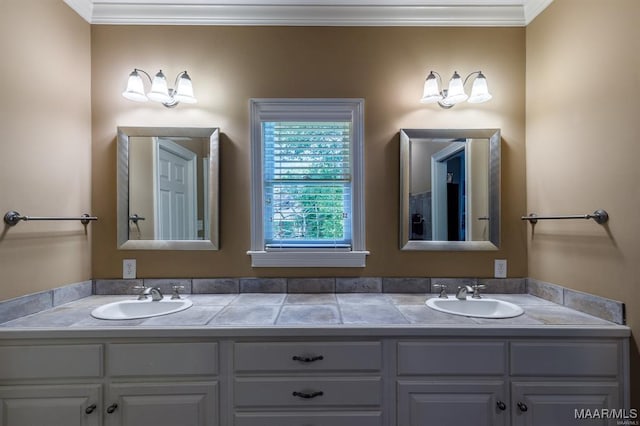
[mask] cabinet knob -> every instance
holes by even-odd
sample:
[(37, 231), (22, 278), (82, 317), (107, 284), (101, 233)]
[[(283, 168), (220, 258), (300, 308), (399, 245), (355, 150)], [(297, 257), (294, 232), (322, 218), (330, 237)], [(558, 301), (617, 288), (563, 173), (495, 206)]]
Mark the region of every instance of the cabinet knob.
[(109, 406), (106, 410), (106, 411), (108, 414), (112, 414), (118, 408), (118, 404), (117, 403), (113, 403), (113, 404)]
[(321, 355), (317, 355), (319, 356), (310, 356), (312, 357), (304, 356), (294, 356), (293, 355), (292, 360), (301, 362), (305, 363), (309, 363), (322, 360), (325, 358)]
[(87, 414), (91, 414), (92, 413), (96, 410), (97, 406), (96, 404), (92, 404), (85, 409), (85, 413)]
[(502, 401), (498, 400), (500, 401), (497, 401), (497, 406), (501, 411), (505, 411), (507, 407), (506, 408), (506, 404)]
[(520, 411), (522, 412), (526, 412), (528, 409), (527, 405), (525, 403), (519, 402), (518, 401), (517, 405)]
[(317, 391), (309, 393), (304, 392), (300, 392), (294, 391), (291, 395), (305, 399), (311, 399), (323, 395), (323, 391)]

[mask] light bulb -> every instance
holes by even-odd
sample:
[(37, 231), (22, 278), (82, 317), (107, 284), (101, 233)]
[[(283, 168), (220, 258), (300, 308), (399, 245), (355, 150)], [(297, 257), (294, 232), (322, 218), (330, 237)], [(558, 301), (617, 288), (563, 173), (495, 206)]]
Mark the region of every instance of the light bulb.
[(194, 97), (193, 90), (192, 82), (189, 76), (185, 70), (182, 75), (178, 81), (176, 90), (174, 94), (174, 99), (180, 102), (187, 103), (196, 103), (197, 99)]
[(161, 70), (155, 75), (155, 76), (152, 82), (151, 91), (147, 94), (148, 98), (154, 101), (164, 103), (171, 103), (173, 99), (169, 94), (167, 83), (164, 75)]
[(485, 102), (492, 99), (492, 95), (489, 93), (486, 78), (480, 71), (473, 84), (471, 94), (467, 102), (474, 103), (480, 103)]
[(127, 86), (126, 89), (122, 94), (123, 97), (130, 100), (140, 102), (146, 102), (148, 99), (144, 92), (143, 80), (135, 68), (129, 75)]
[(436, 77), (432, 70), (425, 81), (424, 86), (423, 95), (420, 101), (422, 103), (434, 103), (439, 101), (443, 98), (440, 91)]
[(463, 82), (459, 74), (455, 71), (450, 81), (445, 99), (444, 98), (443, 103), (450, 105), (454, 105), (461, 102), (464, 102), (468, 97), (464, 90)]

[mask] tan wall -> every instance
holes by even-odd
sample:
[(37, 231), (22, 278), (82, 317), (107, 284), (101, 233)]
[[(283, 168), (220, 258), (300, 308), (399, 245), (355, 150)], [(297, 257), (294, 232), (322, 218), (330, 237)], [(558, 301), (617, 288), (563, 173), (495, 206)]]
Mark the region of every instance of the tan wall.
[[(140, 277), (310, 276), (355, 275), (382, 276), (492, 276), (494, 258), (508, 258), (510, 276), (526, 276), (526, 229), (518, 218), (525, 211), (524, 140), (525, 30), (521, 28), (358, 28), (288, 27), (213, 27), (92, 26), (93, 126), (93, 211), (105, 218), (95, 230), (93, 265), (93, 278), (110, 278), (122, 276), (122, 258), (137, 258)], [(252, 269), (246, 252), (250, 247), (249, 99), (253, 97), (365, 97), (367, 246), (371, 252), (365, 269)], [(221, 250), (217, 252), (185, 252), (117, 251), (116, 246), (116, 126), (219, 126), (221, 130)], [(503, 250), (496, 252), (459, 253), (401, 252), (398, 248), (399, 128), (501, 128), (503, 137)], [(424, 79), (431, 68), (444, 74), (446, 79), (456, 70), (466, 73), (483, 68), (495, 98), (488, 104), (459, 106), (447, 111), (419, 103)], [(189, 70), (199, 102), (196, 106), (182, 105), (170, 110), (154, 103), (136, 104), (121, 97), (129, 73), (135, 66), (154, 74), (161, 67), (171, 81), (183, 69)]]
[[(539, 223), (529, 241), (529, 275), (535, 278), (626, 302), (628, 323), (636, 333), (640, 328), (640, 228), (638, 221), (640, 206), (640, 168), (635, 164), (640, 156), (640, 55), (640, 28), (637, 24), (640, 16), (640, 3), (636, 0), (617, 0), (613, 3), (594, 0), (563, 0), (555, 2), (527, 28), (527, 208), (538, 213), (570, 214), (591, 212), (598, 208), (607, 209), (611, 218), (606, 226), (580, 221)], [(632, 351), (632, 378), (640, 378), (640, 360), (637, 336)], [(634, 388), (635, 407), (640, 406), (640, 383), (635, 379)]]
[[(0, 92), (2, 96), (0, 111), (0, 215), (12, 209), (31, 216), (75, 216), (91, 210), (91, 179), (90, 26), (60, 0), (3, 0), (0, 5)], [(0, 300), (91, 279), (91, 250), (90, 239), (79, 222), (22, 222), (10, 230), (0, 221)]]

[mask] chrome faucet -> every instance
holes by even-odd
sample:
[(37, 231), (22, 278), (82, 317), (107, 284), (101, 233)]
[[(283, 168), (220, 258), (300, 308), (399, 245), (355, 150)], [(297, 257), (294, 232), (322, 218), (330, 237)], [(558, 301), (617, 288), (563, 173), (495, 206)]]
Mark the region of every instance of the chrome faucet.
[(455, 296), (457, 299), (462, 300), (466, 300), (467, 298), (467, 294), (474, 291), (472, 287), (467, 285), (463, 285), (465, 286), (458, 286)]
[(466, 300), (468, 293), (471, 292), (472, 294), (472, 298), (477, 299), (481, 298), (479, 290), (486, 288), (486, 285), (474, 284), (476, 285), (470, 286), (466, 285), (458, 287), (456, 294), (456, 298), (460, 300)]
[(141, 295), (141, 298), (143, 295), (145, 300), (148, 295), (151, 295), (152, 301), (159, 301), (163, 299), (163, 295), (161, 291), (158, 287), (145, 287)]

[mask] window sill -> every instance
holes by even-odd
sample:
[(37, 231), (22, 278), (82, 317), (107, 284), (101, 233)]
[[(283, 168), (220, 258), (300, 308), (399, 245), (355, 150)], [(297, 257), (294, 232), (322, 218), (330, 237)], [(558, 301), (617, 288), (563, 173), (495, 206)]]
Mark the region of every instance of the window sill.
[(251, 256), (252, 262), (252, 267), (350, 267), (361, 268), (366, 266), (366, 256), (370, 253), (367, 251), (329, 251), (300, 252), (298, 251), (248, 251), (247, 254)]

